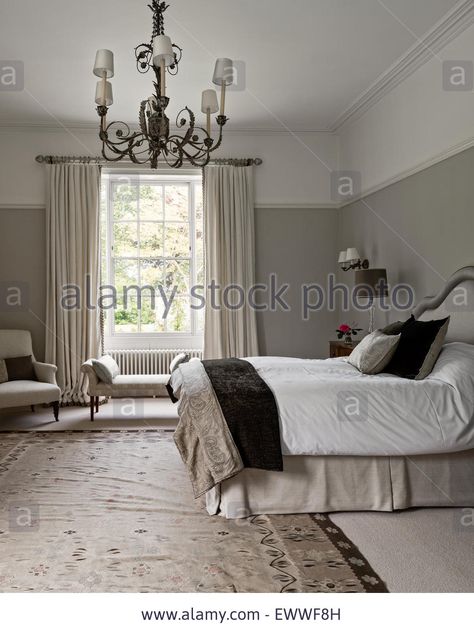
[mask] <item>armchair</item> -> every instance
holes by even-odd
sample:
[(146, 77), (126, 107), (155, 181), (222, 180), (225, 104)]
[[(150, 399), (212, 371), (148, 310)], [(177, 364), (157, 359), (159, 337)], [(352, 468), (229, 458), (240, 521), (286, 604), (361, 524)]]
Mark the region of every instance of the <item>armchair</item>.
[(59, 421), (59, 404), (61, 392), (56, 380), (57, 366), (36, 361), (33, 354), (31, 336), (30, 331), (18, 330), (0, 330), (0, 359), (32, 355), (33, 365), (37, 381), (22, 380), (0, 383), (0, 408), (32, 405), (47, 403), (52, 403), (55, 420)]

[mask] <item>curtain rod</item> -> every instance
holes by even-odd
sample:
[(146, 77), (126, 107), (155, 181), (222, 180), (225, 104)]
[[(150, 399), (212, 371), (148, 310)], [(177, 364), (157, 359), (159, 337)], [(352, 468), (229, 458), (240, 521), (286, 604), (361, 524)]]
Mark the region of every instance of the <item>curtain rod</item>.
[[(94, 156), (65, 156), (39, 155), (34, 159), (39, 163), (53, 164), (64, 163), (80, 163), (87, 164), (94, 163), (108, 165), (119, 165), (118, 162), (108, 161), (102, 157)], [(264, 161), (260, 158), (222, 158), (220, 159), (211, 159), (210, 163), (217, 165), (252, 166), (260, 166)], [(120, 164), (137, 165), (129, 161), (121, 161)], [(168, 164), (164, 161), (160, 161), (159, 164), (165, 166)], [(141, 166), (146, 169), (146, 163)], [(187, 164), (190, 162), (185, 160), (184, 162)]]

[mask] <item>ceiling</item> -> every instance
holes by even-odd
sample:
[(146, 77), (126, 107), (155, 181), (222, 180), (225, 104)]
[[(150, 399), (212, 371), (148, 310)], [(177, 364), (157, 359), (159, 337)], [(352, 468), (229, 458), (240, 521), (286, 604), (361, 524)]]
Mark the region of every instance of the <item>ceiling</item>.
[[(457, 4), (457, 0), (294, 0), (290, 3), (285, 0), (169, 0), (170, 6), (166, 14), (166, 31), (185, 51), (178, 76), (168, 80), (169, 109), (170, 119), (184, 104), (199, 113), (201, 91), (209, 86), (215, 58), (226, 56), (245, 63), (245, 85), (228, 96), (228, 106), (232, 127), (236, 129), (273, 129), (314, 130), (329, 129), (352, 102)], [(114, 103), (110, 113), (113, 119), (136, 122), (139, 102), (151, 93), (151, 75), (138, 75), (132, 50), (137, 44), (150, 39), (151, 13), (144, 0), (0, 0), (0, 34), (1, 60), (24, 60), (26, 89), (22, 92), (0, 92), (0, 122), (82, 124), (98, 122), (93, 100), (95, 84), (92, 68), (96, 48), (109, 48), (115, 52)]]

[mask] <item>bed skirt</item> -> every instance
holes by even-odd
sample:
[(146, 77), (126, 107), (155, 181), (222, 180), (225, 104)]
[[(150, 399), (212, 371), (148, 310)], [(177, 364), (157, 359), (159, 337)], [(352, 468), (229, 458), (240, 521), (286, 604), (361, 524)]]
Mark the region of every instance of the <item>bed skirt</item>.
[(474, 507), (474, 450), (458, 453), (403, 457), (304, 456), (284, 456), (284, 471), (280, 473), (251, 469), (246, 469), (208, 492), (206, 496), (206, 504), (209, 514), (220, 514), (232, 520), (262, 514), (324, 513), (342, 511), (392, 511), (416, 507)]

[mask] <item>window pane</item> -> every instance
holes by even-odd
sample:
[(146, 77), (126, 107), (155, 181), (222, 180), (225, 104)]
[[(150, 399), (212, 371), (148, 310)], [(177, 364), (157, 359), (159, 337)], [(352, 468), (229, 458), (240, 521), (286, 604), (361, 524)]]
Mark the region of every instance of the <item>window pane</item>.
[(123, 286), (137, 284), (138, 278), (138, 269), (137, 260), (131, 259), (114, 259), (115, 283), (118, 292), (120, 292)]
[(195, 212), (196, 226), (200, 225), (202, 228), (203, 220), (203, 194), (202, 183), (200, 183), (195, 185), (195, 191), (194, 189), (195, 197)]
[(202, 260), (196, 262), (196, 285), (203, 286), (205, 283), (205, 277), (204, 273), (205, 271), (205, 267), (203, 262)]
[(127, 184), (113, 183), (113, 199), (112, 203), (113, 207), (112, 211), (114, 220), (132, 220), (137, 218), (137, 186)]
[(190, 247), (189, 224), (170, 224), (165, 226), (165, 257), (180, 258), (180, 257), (189, 258), (190, 256)]
[(114, 233), (114, 254), (116, 257), (121, 256), (138, 256), (138, 245), (137, 224), (135, 223), (114, 223), (113, 229)]
[(168, 314), (167, 323), (167, 332), (190, 332), (191, 329), (190, 324), (190, 297), (175, 297), (172, 303), (172, 305)]
[(163, 187), (155, 185), (140, 185), (140, 220), (163, 220)]
[(197, 315), (197, 331), (199, 332), (203, 332), (204, 330), (205, 314), (205, 310), (204, 308), (200, 308), (200, 309), (196, 311)]
[(101, 257), (101, 281), (104, 285), (108, 281), (107, 274), (107, 188), (105, 184), (102, 184), (101, 189), (100, 223), (100, 235)]
[(163, 318), (164, 306), (160, 298), (156, 296), (156, 301), (153, 303), (149, 294), (144, 294), (142, 298), (141, 323), (141, 332), (152, 333), (165, 331), (165, 322)]
[(204, 230), (203, 207), (202, 184), (197, 184), (195, 187), (195, 246), (196, 255), (195, 253), (196, 261), (196, 284), (200, 285), (204, 283)]
[(124, 305), (123, 299), (119, 293), (117, 309), (115, 312), (115, 332), (120, 333), (134, 333), (138, 332), (138, 312), (136, 298), (129, 296), (126, 308)]
[(177, 288), (176, 294), (190, 294), (190, 260), (183, 260), (175, 261), (171, 260), (166, 262), (165, 277), (165, 289), (167, 294), (172, 292), (175, 286)]
[(188, 221), (189, 217), (189, 191), (188, 186), (178, 185), (170, 185), (165, 187), (165, 216), (167, 221)]
[(162, 223), (140, 222), (140, 255), (143, 256), (160, 257), (163, 253), (163, 227)]
[(159, 297), (158, 286), (163, 284), (164, 265), (163, 260), (159, 259), (145, 258), (140, 259), (141, 283), (142, 286), (149, 285), (155, 289)]

